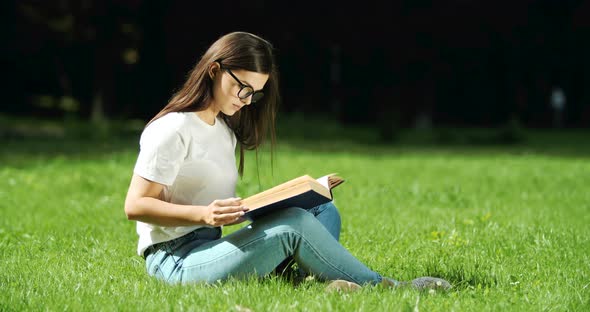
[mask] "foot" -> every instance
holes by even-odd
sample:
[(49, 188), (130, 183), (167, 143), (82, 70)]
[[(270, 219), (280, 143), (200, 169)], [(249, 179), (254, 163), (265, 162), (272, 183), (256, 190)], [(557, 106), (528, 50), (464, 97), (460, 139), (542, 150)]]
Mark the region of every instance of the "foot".
[(418, 290), (448, 290), (452, 287), (450, 283), (443, 279), (439, 278), (426, 276), (427, 277), (420, 277), (413, 280), (409, 282), (400, 282), (400, 287), (406, 287), (410, 286)]
[(361, 289), (362, 287), (358, 284), (344, 280), (336, 280), (329, 282), (325, 290), (328, 292), (335, 292), (333, 291), (342, 292), (353, 292)]
[(410, 287), (419, 290), (429, 290), (433, 291), (440, 290), (448, 290), (452, 287), (450, 283), (443, 279), (439, 278), (431, 277), (427, 276), (417, 278), (411, 281), (396, 281), (392, 279), (384, 277), (382, 281), (382, 285), (386, 287), (399, 288), (405, 288)]

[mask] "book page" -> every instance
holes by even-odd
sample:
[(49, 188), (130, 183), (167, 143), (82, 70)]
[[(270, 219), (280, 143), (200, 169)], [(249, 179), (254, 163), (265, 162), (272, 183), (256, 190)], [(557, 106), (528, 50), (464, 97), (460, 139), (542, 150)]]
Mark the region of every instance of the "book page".
[(259, 193), (249, 196), (243, 200), (254, 201), (268, 196), (272, 196), (275, 194), (284, 190), (298, 185), (307, 181), (314, 180), (308, 175), (305, 175), (298, 177), (278, 185)]
[(327, 189), (329, 190), (330, 189), (329, 185), (329, 181), (328, 180), (329, 176), (328, 175), (321, 177), (317, 179), (316, 180), (323, 186)]
[(331, 200), (331, 195), (329, 191), (325, 189), (320, 185), (311, 181), (298, 184), (290, 188), (281, 190), (271, 195), (255, 198), (254, 199), (248, 198), (242, 201), (250, 210), (254, 210), (267, 205), (286, 199), (311, 191), (323, 196)]
[[(331, 199), (331, 189), (343, 182), (343, 179), (333, 173), (317, 179), (315, 179), (308, 175), (304, 175), (293, 179), (261, 192), (248, 197), (241, 201), (247, 206), (253, 207), (257, 206), (257, 203), (263, 202), (268, 203), (280, 200), (281, 196), (295, 192), (304, 184), (314, 189), (319, 193)], [(322, 187), (324, 191), (320, 190)]]

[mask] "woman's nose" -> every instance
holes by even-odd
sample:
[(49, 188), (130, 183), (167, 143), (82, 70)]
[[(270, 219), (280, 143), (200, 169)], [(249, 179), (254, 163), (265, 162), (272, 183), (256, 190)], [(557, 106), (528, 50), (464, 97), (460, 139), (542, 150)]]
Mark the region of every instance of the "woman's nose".
[(251, 103), (251, 101), (252, 95), (249, 96), (245, 98), (241, 99), (240, 99), (242, 103), (244, 103), (246, 105), (250, 105)]

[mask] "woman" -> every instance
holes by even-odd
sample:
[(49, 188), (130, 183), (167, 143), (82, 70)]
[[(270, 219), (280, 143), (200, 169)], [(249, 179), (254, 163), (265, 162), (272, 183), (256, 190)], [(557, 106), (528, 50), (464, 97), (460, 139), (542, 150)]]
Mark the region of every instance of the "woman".
[[(426, 277), (405, 283), (384, 277), (368, 268), (348, 252), (338, 241), (340, 229), (340, 217), (335, 205), (329, 203), (307, 210), (295, 207), (268, 215), (229, 235), (222, 237), (221, 226), (243, 222), (242, 216), (248, 210), (235, 195), (235, 186), (239, 175), (243, 173), (244, 149), (258, 149), (268, 131), (273, 144), (276, 105), (279, 99), (278, 88), (278, 75), (271, 44), (258, 36), (243, 32), (234, 32), (223, 36), (213, 43), (193, 69), (184, 85), (148, 124), (141, 135), (139, 153), (125, 203), (125, 211), (128, 218), (137, 221), (137, 231), (139, 235), (138, 254), (145, 257), (148, 274), (171, 283), (212, 282), (233, 277), (264, 276), (293, 259), (302, 271), (331, 282), (329, 289), (357, 289), (366, 284), (392, 286), (411, 285), (418, 288), (447, 288), (451, 286), (444, 280)], [(236, 169), (235, 148), (239, 142), (240, 164)]]

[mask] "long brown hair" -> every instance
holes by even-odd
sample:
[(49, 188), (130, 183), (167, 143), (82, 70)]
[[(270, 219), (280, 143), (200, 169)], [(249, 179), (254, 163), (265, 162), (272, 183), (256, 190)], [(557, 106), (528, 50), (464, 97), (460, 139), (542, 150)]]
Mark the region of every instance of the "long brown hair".
[(258, 147), (265, 141), (267, 133), (270, 134), (271, 148), (271, 161), (275, 142), (275, 123), (277, 107), (280, 100), (278, 81), (278, 72), (276, 63), (273, 53), (273, 46), (266, 40), (253, 34), (245, 32), (233, 32), (222, 36), (214, 42), (202, 56), (190, 73), (182, 88), (173, 95), (166, 106), (150, 120), (148, 124), (170, 112), (195, 112), (205, 110), (210, 105), (213, 94), (213, 80), (208, 74), (208, 66), (214, 62), (222, 62), (223, 66), (229, 69), (239, 69), (269, 74), (269, 78), (264, 87), (264, 97), (255, 103), (231, 116), (220, 113), (223, 119), (234, 132), (240, 147), (239, 175), (243, 176), (244, 162), (244, 150), (256, 150), (256, 156), (258, 160)]

